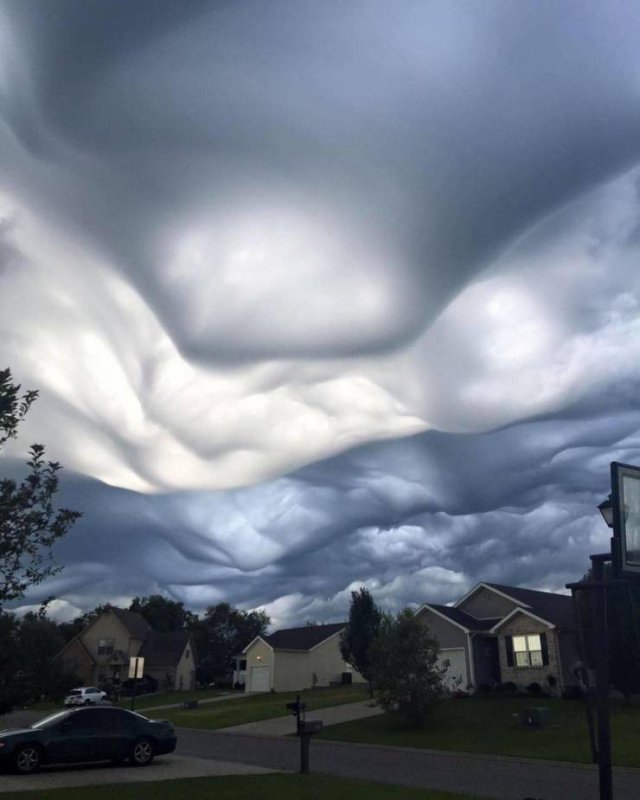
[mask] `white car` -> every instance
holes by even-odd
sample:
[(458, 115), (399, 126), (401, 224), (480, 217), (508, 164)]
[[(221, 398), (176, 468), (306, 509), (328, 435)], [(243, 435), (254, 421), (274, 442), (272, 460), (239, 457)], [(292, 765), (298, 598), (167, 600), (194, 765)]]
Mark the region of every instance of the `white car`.
[(70, 706), (89, 705), (102, 702), (107, 699), (107, 693), (95, 687), (79, 687), (71, 690), (69, 694), (64, 701), (64, 706)]

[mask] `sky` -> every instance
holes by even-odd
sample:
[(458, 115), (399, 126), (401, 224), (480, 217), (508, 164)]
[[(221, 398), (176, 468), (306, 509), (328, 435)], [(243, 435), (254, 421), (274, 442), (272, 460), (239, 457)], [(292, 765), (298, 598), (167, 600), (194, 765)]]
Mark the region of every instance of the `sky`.
[(221, 601), (267, 611), (275, 627), (345, 619), (351, 591), (365, 585), (385, 610), (456, 600), (480, 580), (555, 591), (586, 572), (589, 554), (607, 549), (609, 533), (595, 507), (609, 494), (609, 462), (640, 463), (640, 12), (635, 0), (608, 3), (450, 0), (294, 0), (181, 0), (0, 0), (0, 361), (23, 386), (41, 391), (16, 440), (3, 450), (0, 470), (18, 476), (30, 442), (44, 442), (49, 456), (63, 464), (59, 501), (84, 515), (54, 551), (63, 571), (26, 593), (23, 610), (55, 595), (50, 611), (65, 620), (106, 601), (127, 606), (132, 597), (160, 593), (196, 611)]

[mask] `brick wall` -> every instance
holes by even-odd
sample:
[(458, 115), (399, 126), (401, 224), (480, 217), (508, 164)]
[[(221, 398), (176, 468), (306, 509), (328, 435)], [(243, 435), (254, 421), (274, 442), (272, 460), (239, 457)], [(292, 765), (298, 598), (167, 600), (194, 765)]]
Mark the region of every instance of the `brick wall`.
[[(499, 630), (499, 653), (501, 678), (502, 682), (514, 682), (520, 689), (525, 689), (531, 682), (538, 682), (544, 690), (554, 694), (559, 695), (562, 689), (562, 674), (558, 650), (558, 642), (556, 632), (545, 625), (523, 614), (518, 614), (505, 626)], [(548, 656), (549, 664), (533, 667), (516, 667), (514, 658), (514, 667), (508, 666), (505, 639), (507, 635), (515, 636), (546, 633)], [(557, 682), (554, 688), (550, 687), (547, 681), (547, 675), (553, 675)]]

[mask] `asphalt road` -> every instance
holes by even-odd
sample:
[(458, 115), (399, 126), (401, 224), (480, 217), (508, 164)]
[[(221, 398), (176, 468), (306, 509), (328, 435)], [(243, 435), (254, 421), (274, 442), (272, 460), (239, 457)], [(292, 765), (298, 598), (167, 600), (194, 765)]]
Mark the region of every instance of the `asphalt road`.
[[(358, 778), (394, 784), (457, 792), (465, 792), (501, 800), (521, 800), (528, 797), (544, 800), (598, 800), (598, 775), (595, 766), (568, 765), (551, 762), (446, 753), (413, 749), (375, 746), (312, 740), (310, 758), (311, 771), (346, 777)], [(177, 753), (203, 758), (220, 759), (292, 771), (299, 770), (299, 740), (180, 729)], [(616, 800), (638, 800), (640, 796), (640, 770), (615, 769), (614, 786)]]

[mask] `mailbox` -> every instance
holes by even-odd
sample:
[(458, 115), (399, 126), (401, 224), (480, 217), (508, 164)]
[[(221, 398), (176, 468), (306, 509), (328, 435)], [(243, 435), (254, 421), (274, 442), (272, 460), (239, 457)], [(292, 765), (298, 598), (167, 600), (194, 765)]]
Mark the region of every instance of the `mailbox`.
[(286, 708), (291, 711), (291, 712), (295, 717), (302, 711), (306, 710), (306, 703), (303, 703), (299, 701), (294, 701), (286, 704)]

